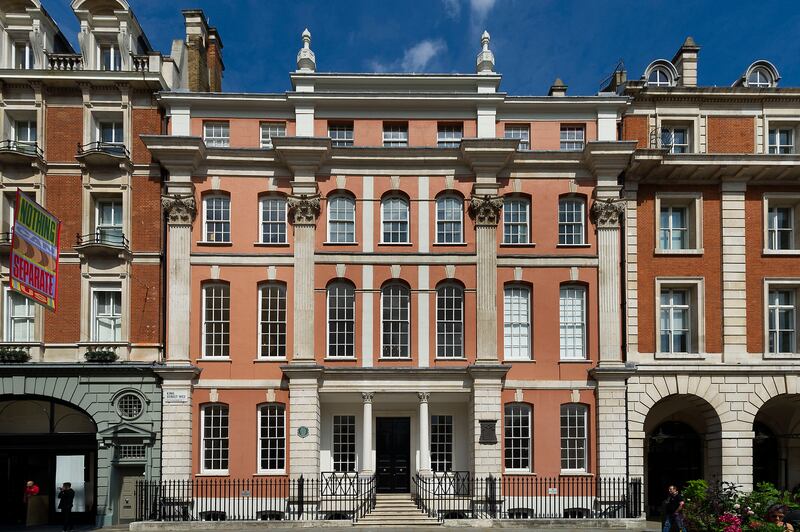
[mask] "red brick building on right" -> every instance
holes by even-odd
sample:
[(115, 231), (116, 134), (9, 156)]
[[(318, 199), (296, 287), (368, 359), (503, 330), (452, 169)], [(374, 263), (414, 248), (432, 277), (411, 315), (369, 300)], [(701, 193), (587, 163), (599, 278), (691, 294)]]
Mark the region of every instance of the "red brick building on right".
[(800, 89), (780, 87), (777, 67), (765, 60), (754, 61), (730, 87), (697, 86), (699, 46), (689, 37), (672, 60), (653, 60), (639, 80), (625, 81), (623, 72), (617, 73), (611, 87), (632, 99), (622, 123), (622, 139), (639, 141), (624, 178), (625, 240), (624, 245), (625, 339), (627, 354), (627, 473), (645, 478), (645, 503), (649, 514), (656, 513), (668, 485), (704, 477), (736, 482), (746, 490), (764, 480), (788, 490), (800, 483), (799, 349), (797, 316), (800, 297), (800, 171), (797, 142), (800, 119)]

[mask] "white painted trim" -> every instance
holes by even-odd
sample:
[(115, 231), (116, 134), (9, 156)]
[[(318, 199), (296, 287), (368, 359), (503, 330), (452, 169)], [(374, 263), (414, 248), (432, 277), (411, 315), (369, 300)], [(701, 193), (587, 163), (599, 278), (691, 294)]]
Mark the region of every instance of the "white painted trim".
[[(257, 425), (258, 431), (256, 435), (256, 467), (258, 475), (282, 475), (286, 474), (286, 462), (289, 456), (288, 441), (288, 426), (286, 415), (286, 404), (278, 402), (268, 402), (256, 404), (256, 409)], [(283, 411), (284, 453), (283, 459), (284, 467), (280, 469), (261, 469), (261, 444), (262, 422), (261, 409), (265, 406), (280, 405)]]
[[(407, 245), (411, 244), (411, 232), (412, 228), (410, 203), (409, 199), (406, 195), (396, 192), (391, 192), (386, 194), (381, 198), (380, 205), (380, 212), (381, 220), (380, 227), (379, 244), (384, 245)], [(398, 242), (386, 242), (384, 239), (384, 226), (385, 220), (384, 213), (387, 200), (396, 198), (402, 200), (405, 205), (406, 211), (406, 225), (407, 223), (406, 234), (407, 238), (406, 241)]]
[[(327, 232), (325, 244), (342, 245), (357, 245), (356, 238), (356, 232), (357, 228), (356, 223), (357, 212), (356, 205), (356, 198), (351, 194), (342, 190), (338, 190), (326, 197), (326, 220)], [(331, 236), (331, 199), (345, 198), (352, 206), (352, 210), (353, 214), (352, 218), (353, 230), (353, 236), (354, 240), (351, 242), (332, 241)]]
[(363, 252), (368, 253), (373, 252), (375, 243), (374, 236), (374, 201), (374, 180), (373, 176), (363, 176), (362, 181), (362, 193), (363, 197), (362, 208), (362, 234)]
[(99, 292), (116, 292), (120, 293), (120, 307), (121, 313), (119, 317), (120, 321), (120, 337), (108, 342), (127, 342), (127, 337), (124, 325), (124, 316), (123, 309), (125, 308), (124, 301), (124, 296), (121, 282), (112, 282), (104, 281), (102, 282), (90, 282), (90, 342), (101, 342), (97, 338), (97, 329), (96, 325), (97, 315), (97, 305), (95, 295)]
[[(703, 192), (656, 192), (655, 199), (655, 221), (654, 225), (655, 229), (655, 254), (697, 254), (703, 252)], [(667, 200), (671, 204), (675, 203), (679, 206), (686, 206), (694, 211), (694, 227), (689, 229), (694, 231), (695, 246), (690, 248), (682, 249), (665, 249), (660, 247), (660, 218), (661, 204), (662, 200)]]
[[(256, 317), (257, 325), (256, 350), (256, 358), (261, 361), (282, 360), (286, 360), (289, 351), (288, 346), (289, 337), (288, 330), (288, 320), (290, 312), (290, 308), (288, 304), (288, 290), (285, 282), (275, 280), (263, 282), (258, 283), (257, 290), (257, 313)], [(283, 289), (283, 296), (286, 303), (286, 321), (284, 325), (287, 329), (284, 346), (284, 355), (279, 357), (262, 356), (262, 347), (261, 343), (262, 333), (262, 317), (263, 292), (265, 288), (274, 286)], [(204, 324), (205, 313), (204, 312), (202, 320)], [(202, 337), (206, 338), (204, 332)], [(205, 303), (205, 295), (203, 300)]]
[[(762, 294), (763, 306), (762, 312), (763, 316), (763, 355), (765, 359), (796, 359), (800, 358), (800, 335), (798, 335), (798, 325), (800, 325), (800, 320), (798, 320), (798, 311), (800, 311), (800, 278), (764, 278)], [(794, 290), (795, 294), (794, 328), (795, 330), (795, 353), (771, 353), (769, 350), (769, 292), (772, 287), (790, 289)]]
[[(685, 357), (694, 357), (706, 352), (705, 331), (705, 320), (704, 277), (655, 277), (654, 317), (655, 321), (655, 349), (654, 354), (655, 358)], [(689, 317), (690, 327), (697, 327), (697, 345), (690, 345), (689, 353), (674, 353), (661, 351), (660, 346), (660, 296), (662, 288), (687, 288), (694, 293), (697, 303), (697, 308), (693, 308), (690, 301)]]
[(430, 352), (429, 341), (431, 332), (430, 329), (430, 304), (429, 300), (430, 296), (427, 291), (430, 287), (429, 266), (425, 265), (421, 265), (417, 267), (418, 277), (418, 290), (420, 290), (417, 296), (418, 301), (417, 332), (417, 337), (418, 367), (430, 367)]
[(418, 179), (418, 199), (417, 203), (418, 207), (418, 243), (419, 241), (418, 249), (420, 253), (427, 253), (430, 249), (430, 203), (429, 178), (426, 176), (420, 176)]
[(228, 450), (229, 454), (228, 459), (228, 464), (230, 467), (230, 407), (228, 404), (219, 402), (212, 402), (203, 405), (200, 409), (200, 443), (201, 443), (199, 451), (200, 467), (201, 474), (212, 476), (224, 476), (229, 474), (229, 469), (220, 470), (206, 469), (205, 464), (205, 429), (205, 411), (209, 406), (222, 405), (226, 406), (228, 409), (228, 413), (227, 417), (228, 421)]
[(362, 319), (361, 344), (362, 367), (372, 367), (374, 355), (374, 306), (373, 283), (373, 266), (368, 263), (362, 266)]

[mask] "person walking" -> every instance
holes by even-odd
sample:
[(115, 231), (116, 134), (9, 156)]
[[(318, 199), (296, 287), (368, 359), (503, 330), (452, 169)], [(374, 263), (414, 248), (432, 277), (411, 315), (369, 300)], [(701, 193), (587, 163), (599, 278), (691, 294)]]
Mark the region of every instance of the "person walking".
[(673, 484), (668, 487), (668, 495), (665, 501), (665, 515), (662, 532), (671, 532), (673, 525), (681, 532), (686, 532), (686, 528), (683, 521), (682, 511), (685, 503), (679, 491)]
[(72, 530), (71, 516), (75, 492), (72, 490), (70, 482), (64, 482), (62, 486), (59, 489), (58, 497), (59, 501), (58, 508), (62, 512), (64, 521), (63, 530), (64, 531)]

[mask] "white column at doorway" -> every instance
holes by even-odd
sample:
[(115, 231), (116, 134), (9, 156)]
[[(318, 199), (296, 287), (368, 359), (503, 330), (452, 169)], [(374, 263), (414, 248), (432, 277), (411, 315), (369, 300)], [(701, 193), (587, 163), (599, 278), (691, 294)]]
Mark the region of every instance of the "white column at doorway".
[(420, 438), (419, 445), (420, 452), (419, 469), (419, 473), (423, 475), (430, 474), (431, 470), (430, 442), (429, 429), (430, 426), (428, 402), (430, 394), (427, 392), (419, 392), (418, 395), (420, 401), (419, 406), (419, 434)]
[(374, 471), (372, 463), (372, 435), (373, 431), (372, 426), (373, 419), (372, 410), (372, 405), (374, 392), (362, 392), (363, 408), (362, 463), (361, 472), (366, 475), (371, 475)]

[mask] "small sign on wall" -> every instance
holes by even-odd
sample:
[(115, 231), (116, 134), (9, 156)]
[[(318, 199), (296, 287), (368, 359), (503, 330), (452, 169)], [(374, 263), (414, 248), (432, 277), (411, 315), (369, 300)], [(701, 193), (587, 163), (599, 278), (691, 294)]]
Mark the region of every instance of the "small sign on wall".
[(182, 390), (164, 390), (163, 399), (164, 403), (189, 403), (189, 395), (188, 391)]
[(558, 488), (556, 487), (548, 487), (547, 492), (548, 495), (558, 495)]
[(479, 444), (490, 445), (496, 444), (498, 442), (495, 429), (498, 420), (480, 420), (480, 431)]

